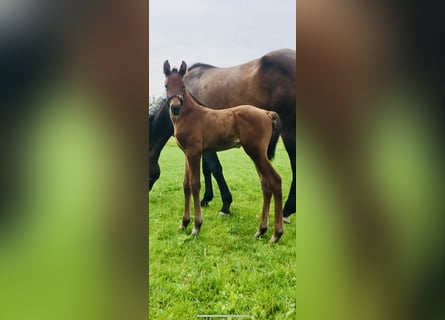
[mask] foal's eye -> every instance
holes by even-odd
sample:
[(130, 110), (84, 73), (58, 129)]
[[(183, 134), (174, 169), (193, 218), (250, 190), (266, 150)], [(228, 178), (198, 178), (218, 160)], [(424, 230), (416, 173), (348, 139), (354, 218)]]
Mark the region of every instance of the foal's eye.
[(182, 86), (183, 91), (185, 88), (185, 86)]

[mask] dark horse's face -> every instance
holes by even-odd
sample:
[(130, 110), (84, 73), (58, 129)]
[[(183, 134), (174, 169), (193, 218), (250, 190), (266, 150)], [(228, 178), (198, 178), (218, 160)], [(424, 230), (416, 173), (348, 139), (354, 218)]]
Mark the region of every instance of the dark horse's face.
[(185, 75), (187, 68), (186, 62), (182, 61), (179, 71), (175, 68), (171, 71), (169, 61), (167, 59), (164, 63), (165, 85), (167, 96), (167, 101), (169, 105), (170, 112), (172, 116), (178, 116), (181, 110), (183, 103), (184, 99), (183, 95), (185, 88), (183, 80), (183, 76)]

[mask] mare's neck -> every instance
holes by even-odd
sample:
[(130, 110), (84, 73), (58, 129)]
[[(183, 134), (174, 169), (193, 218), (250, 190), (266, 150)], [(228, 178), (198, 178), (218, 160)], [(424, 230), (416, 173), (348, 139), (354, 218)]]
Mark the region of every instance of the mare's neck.
[(161, 151), (169, 139), (173, 134), (174, 131), (173, 126), (168, 110), (168, 104), (165, 104), (159, 112), (155, 118), (152, 124), (153, 126), (150, 130), (150, 138), (149, 136), (150, 149), (156, 159), (158, 158)]

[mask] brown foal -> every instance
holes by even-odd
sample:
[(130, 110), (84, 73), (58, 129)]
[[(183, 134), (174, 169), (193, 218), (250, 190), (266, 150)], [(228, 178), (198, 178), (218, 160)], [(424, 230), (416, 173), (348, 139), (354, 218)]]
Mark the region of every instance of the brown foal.
[(269, 242), (274, 243), (278, 241), (283, 233), (282, 189), (280, 176), (272, 166), (270, 161), (277, 143), (281, 128), (280, 118), (277, 113), (260, 109), (250, 105), (243, 105), (221, 110), (215, 110), (199, 105), (185, 88), (183, 78), (187, 70), (187, 64), (183, 61), (178, 71), (175, 67), (171, 71), (169, 61), (164, 61), (165, 84), (170, 113), (174, 128), (174, 136), (179, 147), (184, 151), (186, 159), (183, 185), (185, 198), (185, 206), (182, 222), (179, 229), (184, 231), (190, 222), (190, 196), (193, 195), (194, 207), (194, 226), (191, 235), (196, 236), (199, 232), (203, 221), (201, 211), (199, 195), (200, 189), (200, 164), (202, 153), (206, 151), (219, 151), (242, 146), (245, 151), (254, 162), (261, 181), (263, 196), (262, 216), (259, 228), (255, 235), (257, 238), (267, 232), (269, 210), (272, 194), (274, 198), (275, 216), (274, 233)]

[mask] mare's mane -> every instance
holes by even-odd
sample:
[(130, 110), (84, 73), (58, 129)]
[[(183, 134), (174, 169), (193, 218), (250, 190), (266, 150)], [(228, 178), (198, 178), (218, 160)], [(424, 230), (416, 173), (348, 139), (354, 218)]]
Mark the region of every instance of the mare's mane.
[(194, 63), (190, 68), (189, 66), (188, 71), (192, 71), (192, 70), (197, 68), (201, 68), (201, 70), (192, 75), (189, 75), (189, 77), (193, 78), (200, 79), (200, 78), (205, 70), (217, 68), (215, 66), (203, 63)]
[(166, 101), (166, 99), (164, 98), (160, 99), (156, 102), (156, 104), (152, 105), (149, 106), (149, 117), (151, 121), (153, 119), (160, 110)]
[(190, 66), (188, 70), (190, 71), (191, 70), (195, 68), (201, 67), (199, 68), (204, 68), (208, 69), (209, 68), (216, 68), (216, 66), (208, 64), (202, 63), (196, 63), (191, 66)]

